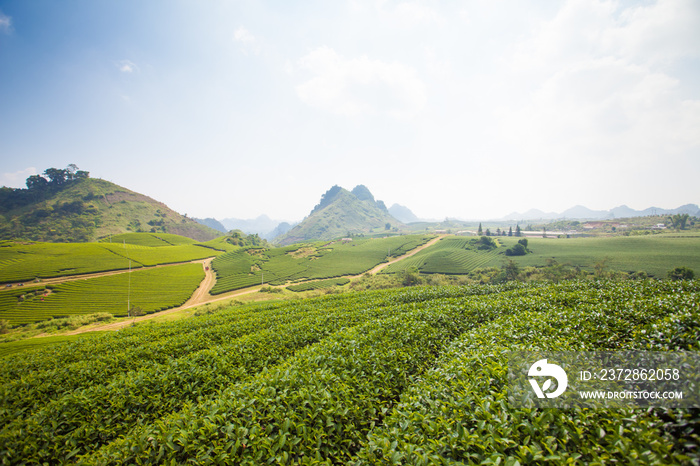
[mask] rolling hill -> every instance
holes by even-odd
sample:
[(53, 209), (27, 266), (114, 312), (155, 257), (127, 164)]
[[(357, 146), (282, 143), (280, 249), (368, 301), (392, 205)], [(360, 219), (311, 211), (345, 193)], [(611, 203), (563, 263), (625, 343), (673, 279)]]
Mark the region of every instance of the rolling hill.
[(38, 193), (36, 189), (18, 189), (2, 188), (0, 199), (0, 239), (14, 239), (55, 242), (78, 242), (91, 241), (114, 234), (130, 232), (155, 232), (176, 234), (204, 242), (217, 237), (220, 233), (174, 211), (164, 204), (146, 196), (101, 179), (85, 177), (68, 181), (52, 189), (44, 189)]
[(320, 202), (302, 222), (283, 235), (275, 239), (276, 243), (283, 245), (312, 240), (326, 240), (348, 235), (379, 232), (404, 226), (398, 220), (390, 215), (383, 202), (375, 200), (369, 189), (362, 185), (358, 185), (350, 192), (336, 184), (323, 195)]

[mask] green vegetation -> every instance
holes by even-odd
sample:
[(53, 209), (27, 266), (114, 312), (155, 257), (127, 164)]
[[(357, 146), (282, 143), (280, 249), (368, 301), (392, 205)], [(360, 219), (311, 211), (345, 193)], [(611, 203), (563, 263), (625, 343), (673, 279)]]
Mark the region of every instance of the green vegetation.
[(131, 306), (139, 306), (146, 314), (178, 306), (187, 301), (204, 277), (204, 273), (201, 264), (185, 264), (144, 270), (136, 270), (132, 272), (74, 281), (38, 288), (4, 290), (0, 292), (0, 319), (6, 320), (12, 325), (29, 323), (53, 318), (82, 314), (108, 313), (117, 316), (126, 316), (128, 311), (127, 302)]
[(296, 292), (300, 292), (325, 289), (348, 284), (350, 280), (346, 278), (337, 278), (335, 279), (321, 280), (308, 282), (297, 285), (291, 285), (287, 287), (288, 290)]
[(557, 411), (515, 407), (507, 397), (507, 351), (535, 348), (565, 350), (700, 350), (697, 299), (700, 281), (635, 282), (575, 281), (559, 284), (514, 284), (495, 286), (437, 287), (343, 294), (262, 306), (241, 306), (175, 322), (141, 326), (9, 356), (0, 360), (0, 377), (2, 381), (0, 451), (3, 463), (174, 464), (187, 462), (241, 464), (445, 464), (449, 463), (560, 464), (569, 461), (583, 464), (636, 461), (648, 464), (691, 463), (698, 458), (697, 410), (668, 411), (643, 409)]
[(126, 235), (132, 243), (41, 243), (0, 242), (0, 283), (30, 281), (39, 278), (47, 278), (128, 269), (131, 261), (131, 268), (197, 260), (215, 256), (222, 252), (211, 248), (189, 243), (187, 238), (175, 236), (165, 236), (166, 239), (176, 245), (160, 245), (156, 247), (144, 246), (134, 246), (133, 242), (151, 242), (160, 241), (150, 235)]
[(675, 269), (668, 271), (668, 278), (674, 280), (689, 280), (693, 279), (695, 275), (693, 270), (686, 267), (676, 267)]
[(296, 281), (339, 277), (347, 275), (358, 275), (387, 260), (390, 253), (414, 248), (428, 241), (431, 237), (419, 235), (410, 235), (377, 239), (359, 239), (351, 241), (337, 241), (329, 243), (296, 244), (292, 246), (271, 249), (263, 248), (252, 248), (236, 250), (219, 256), (211, 264), (217, 275), (217, 282), (211, 294), (218, 294), (260, 284), (281, 285), (289, 281)]
[[(41, 337), (25, 339), (15, 341), (0, 343), (0, 357), (21, 352), (49, 347), (59, 343), (71, 342), (88, 335), (60, 335), (60, 336)], [(91, 332), (89, 335), (96, 335), (101, 332)]]
[(140, 246), (157, 247), (183, 245), (191, 245), (197, 243), (193, 239), (178, 235), (163, 233), (124, 233), (126, 234), (111, 235), (107, 238), (100, 240), (103, 242), (122, 244), (128, 244)]
[[(458, 237), (448, 237), (410, 258), (387, 267), (382, 273), (400, 273), (414, 267), (419, 273), (435, 273), (468, 275), (486, 269), (499, 269), (508, 255), (520, 269), (544, 269), (554, 265), (573, 268), (590, 275), (597, 275), (596, 264), (603, 264), (608, 271), (619, 271), (627, 275), (639, 273), (658, 278), (666, 278), (668, 270), (679, 266), (688, 267), (695, 270), (700, 269), (700, 235), (649, 235), (579, 238), (533, 238), (517, 240), (513, 237), (498, 237), (499, 247), (489, 250), (481, 250), (474, 245), (480, 243), (476, 238)], [(528, 254), (520, 255), (506, 253), (510, 249), (512, 253), (521, 241)]]
[(418, 271), (424, 273), (465, 274), (479, 267), (498, 259), (502, 253), (496, 240), (490, 237), (483, 236), (481, 237), (447, 237), (442, 239), (434, 245), (416, 254), (410, 258), (391, 265), (384, 269), (382, 273), (398, 273), (414, 268)]

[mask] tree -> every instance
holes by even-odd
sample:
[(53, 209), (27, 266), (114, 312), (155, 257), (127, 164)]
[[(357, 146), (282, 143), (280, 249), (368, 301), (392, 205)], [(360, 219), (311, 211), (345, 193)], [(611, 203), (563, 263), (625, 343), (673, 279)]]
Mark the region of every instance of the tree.
[(512, 227), (509, 227), (509, 229), (508, 236), (511, 237), (513, 236), (513, 232)]
[(546, 227), (543, 227), (543, 236), (541, 237), (546, 238), (547, 238)]
[(66, 182), (69, 171), (66, 169), (49, 168), (44, 171), (44, 175), (49, 178), (50, 185), (54, 187), (58, 187), (62, 186)]
[(483, 234), (482, 225), (481, 222), (479, 225), (477, 234), (480, 236), (484, 235)]
[(508, 259), (506, 263), (504, 264), (502, 268), (505, 275), (505, 279), (509, 281), (517, 280), (520, 272), (518, 267), (516, 263), (512, 260)]
[(39, 175), (32, 175), (26, 179), (26, 184), (28, 189), (34, 191), (43, 191), (50, 185), (47, 179)]
[(687, 267), (676, 267), (675, 269), (669, 270), (667, 274), (669, 279), (674, 280), (692, 280), (694, 277), (694, 271)]
[(522, 231), (518, 224), (517, 226), (516, 224), (516, 230), (515, 235), (516, 237), (520, 237), (522, 235)]

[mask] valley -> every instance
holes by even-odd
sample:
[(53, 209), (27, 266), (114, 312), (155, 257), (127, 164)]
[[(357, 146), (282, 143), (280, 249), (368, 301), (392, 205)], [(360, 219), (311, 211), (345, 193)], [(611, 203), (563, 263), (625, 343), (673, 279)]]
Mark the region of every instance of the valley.
[[(649, 409), (633, 405), (616, 410), (600, 408), (552, 414), (532, 404), (523, 407), (509, 395), (508, 354), (519, 350), (700, 352), (698, 281), (692, 277), (700, 267), (700, 226), (695, 215), (590, 221), (559, 220), (552, 223), (467, 222), (456, 220), (402, 223), (361, 184), (350, 191), (335, 185), (303, 221), (271, 240), (237, 230), (214, 233), (135, 193), (82, 178), (66, 189), (108, 188), (119, 195), (102, 195), (113, 207), (74, 203), (67, 197), (5, 212), (5, 239), (0, 242), (0, 390), (0, 460), (5, 464), (152, 464), (196, 462), (204, 464), (425, 464), (495, 462), (507, 457), (506, 464), (619, 463), (633, 457), (646, 464), (685, 464), (698, 459), (697, 408)], [(90, 240), (72, 241), (71, 226), (84, 225), (91, 215)], [(392, 208), (408, 219), (411, 210)]]

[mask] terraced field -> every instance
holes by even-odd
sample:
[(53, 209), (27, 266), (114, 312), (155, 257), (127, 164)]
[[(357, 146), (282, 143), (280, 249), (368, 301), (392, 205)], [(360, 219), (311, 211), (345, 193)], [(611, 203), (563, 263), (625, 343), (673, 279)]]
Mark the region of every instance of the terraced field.
[(470, 237), (445, 237), (434, 245), (416, 254), (412, 257), (398, 262), (387, 267), (381, 273), (397, 273), (414, 268), (423, 273), (464, 274), (503, 258), (505, 247), (498, 247), (492, 250), (484, 249), (479, 249), (478, 238)]
[[(0, 283), (11, 283), (32, 281), (38, 278), (42, 279), (126, 269), (197, 260), (218, 255), (224, 252), (192, 244), (164, 245), (155, 247), (121, 243), (29, 243), (1, 242), (0, 247)], [(125, 236), (134, 237), (139, 234), (130, 234)]]
[(127, 305), (140, 307), (145, 314), (181, 305), (190, 297), (204, 277), (203, 265), (195, 263), (141, 270), (121, 274), (75, 281), (41, 287), (18, 287), (13, 289), (0, 291), (0, 319), (7, 319), (11, 325), (35, 322), (52, 318), (80, 314), (90, 314), (104, 312), (119, 316), (126, 316), (128, 312)]
[(394, 256), (402, 254), (428, 241), (433, 236), (409, 235), (377, 239), (364, 239), (347, 242), (300, 244), (281, 248), (267, 249), (261, 248), (232, 251), (216, 258), (212, 264), (217, 276), (217, 282), (211, 294), (218, 294), (250, 286), (262, 284), (280, 285), (290, 282), (305, 280), (332, 278), (363, 273)]
[(629, 282), (578, 281), (552, 284), (417, 288), (358, 293), (235, 308), (178, 321), (132, 328), (0, 358), (0, 460), (5, 464), (185, 464), (336, 464), (340, 465), (441, 464), (692, 464), (699, 460), (698, 409), (551, 410), (520, 406), (508, 398), (508, 352), (527, 350), (613, 351), (639, 349), (659, 351), (700, 351), (700, 282), (633, 281)]

